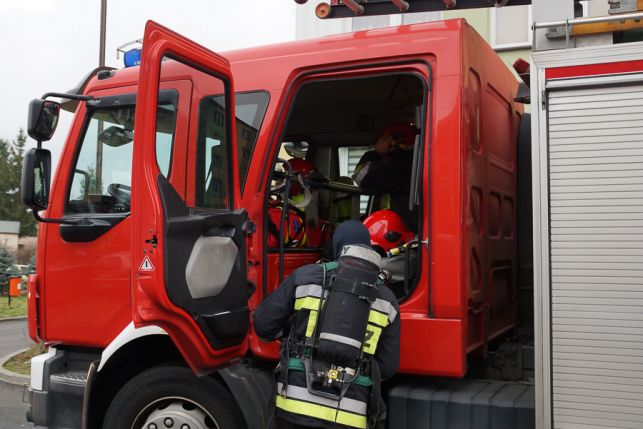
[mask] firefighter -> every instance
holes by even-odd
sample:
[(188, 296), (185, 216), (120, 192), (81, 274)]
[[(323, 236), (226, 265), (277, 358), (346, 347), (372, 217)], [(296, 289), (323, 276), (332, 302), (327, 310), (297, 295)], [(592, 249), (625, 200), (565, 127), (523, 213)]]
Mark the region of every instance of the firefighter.
[(333, 249), (337, 262), (305, 265), (297, 270), (263, 301), (253, 314), (254, 328), (259, 337), (267, 341), (281, 338), (280, 362), (276, 370), (277, 376), (276, 409), (271, 428), (374, 428), (383, 423), (386, 415), (384, 405), (380, 395), (380, 381), (392, 377), (399, 367), (400, 322), (397, 300), (390, 290), (375, 280), (379, 273), (379, 255), (371, 248), (368, 230), (358, 221), (350, 220), (340, 225), (333, 236)]
[(413, 158), (413, 148), (418, 131), (416, 127), (408, 123), (396, 123), (385, 128), (378, 137), (372, 150), (365, 153), (356, 166), (353, 178), (366, 194), (379, 197), (379, 209), (392, 209), (401, 216), (408, 227), (413, 231), (417, 231), (418, 217), (416, 210), (409, 210), (409, 199)]

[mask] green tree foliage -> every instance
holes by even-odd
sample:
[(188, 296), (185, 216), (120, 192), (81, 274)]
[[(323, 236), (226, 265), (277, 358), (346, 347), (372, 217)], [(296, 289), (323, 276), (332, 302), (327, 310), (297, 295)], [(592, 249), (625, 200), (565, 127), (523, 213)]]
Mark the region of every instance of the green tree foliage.
[(36, 236), (36, 222), (32, 215), (23, 204), (20, 198), (20, 186), (22, 166), (26, 144), (26, 135), (22, 129), (20, 129), (16, 138), (11, 141), (0, 139), (0, 220), (6, 220), (19, 221), (21, 225), (20, 232), (21, 235)]
[(12, 274), (13, 276), (13, 265), (15, 262), (15, 258), (13, 254), (7, 249), (4, 243), (0, 243), (0, 290), (4, 291), (8, 290), (8, 281)]
[(31, 274), (35, 273), (36, 271), (36, 254), (33, 254), (30, 258), (28, 262), (28, 273)]

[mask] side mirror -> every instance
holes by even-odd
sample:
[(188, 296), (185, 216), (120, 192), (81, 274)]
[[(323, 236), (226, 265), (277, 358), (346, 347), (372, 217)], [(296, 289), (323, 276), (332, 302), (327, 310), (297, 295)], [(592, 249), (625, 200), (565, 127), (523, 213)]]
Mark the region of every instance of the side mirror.
[(35, 99), (30, 102), (29, 108), (28, 125), (28, 135), (39, 142), (50, 140), (54, 133), (57, 125), (60, 111), (60, 104), (56, 102), (42, 99)]
[(21, 195), (23, 203), (32, 209), (35, 215), (37, 211), (46, 209), (48, 205), (50, 182), (51, 160), (51, 154), (49, 150), (32, 148), (28, 150), (24, 157), (21, 181)]

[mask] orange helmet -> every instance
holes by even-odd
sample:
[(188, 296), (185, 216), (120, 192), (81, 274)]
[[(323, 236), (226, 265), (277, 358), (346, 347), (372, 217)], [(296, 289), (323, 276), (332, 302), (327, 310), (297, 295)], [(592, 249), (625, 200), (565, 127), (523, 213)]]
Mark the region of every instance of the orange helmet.
[(403, 220), (396, 212), (389, 210), (380, 210), (373, 213), (362, 222), (368, 230), (371, 238), (371, 243), (374, 248), (378, 248), (385, 252), (401, 245), (413, 238), (413, 233), (408, 230)]

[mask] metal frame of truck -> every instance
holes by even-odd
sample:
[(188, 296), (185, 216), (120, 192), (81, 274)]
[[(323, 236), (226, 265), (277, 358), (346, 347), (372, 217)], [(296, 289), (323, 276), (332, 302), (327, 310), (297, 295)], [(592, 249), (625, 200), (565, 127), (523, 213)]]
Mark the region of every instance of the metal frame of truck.
[[(531, 71), (534, 232), (534, 269), (536, 373), (536, 416), (538, 428), (597, 427), (639, 427), (643, 422), (641, 415), (640, 388), (633, 387), (640, 378), (635, 369), (637, 358), (628, 358), (628, 350), (633, 357), (643, 344), (636, 338), (643, 324), (627, 307), (642, 309), (636, 290), (637, 263), (628, 261), (627, 251), (621, 247), (616, 253), (623, 256), (611, 259), (608, 254), (591, 243), (600, 241), (607, 248), (626, 239), (624, 234), (629, 234), (628, 243), (643, 243), (636, 227), (637, 221), (626, 221), (627, 206), (621, 208), (625, 215), (618, 216), (618, 197), (628, 204), (636, 204), (643, 185), (635, 178), (640, 175), (637, 153), (643, 154), (643, 145), (621, 128), (637, 127), (634, 110), (643, 87), (643, 42), (535, 52)], [(605, 115), (604, 129), (597, 115), (595, 121), (580, 117), (590, 130), (573, 130), (580, 127), (554, 119), (556, 109), (566, 109), (564, 115), (585, 112), (588, 103), (602, 103), (601, 115)], [(601, 321), (593, 333), (582, 327), (590, 305), (596, 308), (594, 318)], [(580, 208), (561, 208), (559, 199), (566, 194), (582, 203), (567, 202)], [(617, 290), (620, 276), (631, 277), (627, 292)], [(585, 239), (569, 229), (593, 227)], [(595, 158), (588, 158), (588, 140), (599, 148)], [(593, 133), (598, 135), (573, 145), (575, 135), (585, 136)], [(603, 215), (592, 215), (592, 208), (601, 203)], [(586, 190), (582, 187), (601, 179), (606, 182)], [(630, 261), (639, 253), (635, 245), (627, 244), (631, 249)], [(613, 229), (614, 237), (605, 234), (600, 225)], [(638, 406), (624, 398), (618, 399), (623, 395), (632, 399), (640, 398)], [(604, 269), (612, 269), (612, 277), (601, 277)], [(582, 280), (593, 273), (596, 279), (591, 283)], [(596, 266), (585, 268), (585, 273), (574, 273), (589, 263)], [(627, 346), (623, 344), (623, 335), (631, 335)], [(566, 172), (556, 168), (557, 163), (564, 163)], [(561, 158), (561, 144), (569, 144)], [(597, 179), (588, 178), (581, 170), (585, 170)], [(643, 132), (643, 124), (631, 132)], [(631, 192), (631, 197), (625, 198), (623, 192)], [(595, 260), (605, 254), (603, 263)], [(621, 116), (613, 113), (629, 110)], [(609, 166), (610, 161), (621, 166)], [(567, 220), (578, 223), (573, 227)], [(572, 357), (574, 365), (568, 366)]]

